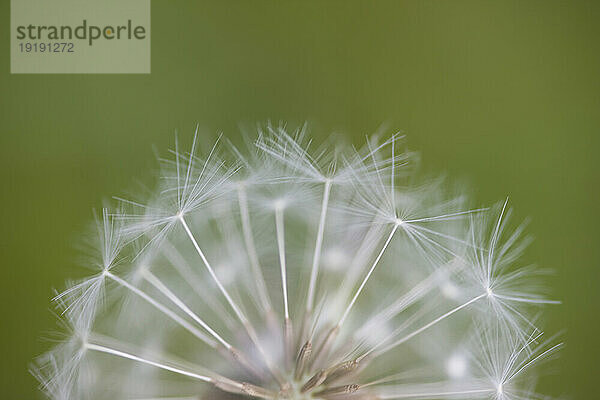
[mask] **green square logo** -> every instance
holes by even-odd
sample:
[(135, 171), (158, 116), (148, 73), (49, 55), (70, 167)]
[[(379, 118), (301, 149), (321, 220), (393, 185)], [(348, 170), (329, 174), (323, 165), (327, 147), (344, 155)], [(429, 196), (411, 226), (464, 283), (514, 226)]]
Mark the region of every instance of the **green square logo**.
[(11, 73), (150, 73), (150, 0), (11, 0)]

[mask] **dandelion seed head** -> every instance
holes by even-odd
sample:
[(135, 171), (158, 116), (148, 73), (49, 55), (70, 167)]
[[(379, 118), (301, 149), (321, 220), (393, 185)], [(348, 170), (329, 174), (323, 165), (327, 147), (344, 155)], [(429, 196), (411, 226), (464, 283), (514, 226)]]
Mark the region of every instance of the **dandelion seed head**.
[(197, 130), (190, 151), (176, 147), (161, 163), (160, 180), (143, 200), (118, 198), (115, 211), (103, 210), (95, 225), (94, 257), (85, 262), (95, 272), (88, 278), (73, 283), (55, 297), (68, 334), (53, 350), (37, 359), (32, 369), (49, 399), (190, 399), (241, 400), (245, 398), (304, 400), (454, 399), (459, 398), (520, 400), (534, 395), (535, 365), (554, 356), (561, 346), (540, 339), (539, 307), (549, 303), (539, 268), (518, 264), (528, 242), (523, 226), (509, 223), (511, 212), (507, 202), (491, 207), (475, 207), (463, 188), (455, 187), (444, 178), (424, 179), (417, 174), (418, 154), (407, 150), (403, 135), (368, 138), (364, 147), (355, 148), (333, 140), (318, 144), (310, 139), (307, 125), (294, 130), (282, 124), (258, 127), (258, 138), (240, 149), (221, 137), (206, 153), (199, 152)]

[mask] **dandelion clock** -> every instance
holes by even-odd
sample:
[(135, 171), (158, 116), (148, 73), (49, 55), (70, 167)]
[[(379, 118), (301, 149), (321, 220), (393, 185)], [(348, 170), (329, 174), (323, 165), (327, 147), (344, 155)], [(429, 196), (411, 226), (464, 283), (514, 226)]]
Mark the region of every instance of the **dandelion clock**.
[(44, 393), (51, 399), (211, 400), (276, 399), (300, 400), (469, 399), (520, 400), (546, 398), (534, 391), (539, 364), (553, 357), (561, 345), (541, 332), (541, 310), (550, 301), (540, 279), (545, 271), (523, 265), (520, 258), (528, 243), (524, 225), (512, 220), (508, 200), (489, 206), (476, 205), (463, 189), (441, 178), (422, 178), (418, 171), (418, 156), (406, 150), (403, 136), (370, 137), (360, 149), (331, 140), (320, 147), (312, 145), (306, 128), (290, 131), (281, 125), (260, 128), (255, 140), (242, 149), (221, 138), (207, 153), (198, 152), (196, 136), (189, 151), (177, 145), (161, 163), (159, 180), (144, 198), (118, 198), (114, 207), (98, 211), (83, 266), (91, 270), (89, 278), (70, 284), (54, 298), (63, 329), (59, 343), (31, 366)]

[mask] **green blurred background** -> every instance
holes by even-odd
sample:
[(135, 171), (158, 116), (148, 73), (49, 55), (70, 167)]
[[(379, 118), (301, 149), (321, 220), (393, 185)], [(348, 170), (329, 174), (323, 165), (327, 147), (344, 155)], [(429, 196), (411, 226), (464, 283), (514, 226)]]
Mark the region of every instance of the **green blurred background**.
[(566, 347), (559, 362), (551, 363), (560, 375), (543, 378), (539, 387), (544, 393), (590, 399), (598, 397), (599, 322), (598, 267), (600, 88), (600, 1), (438, 1), (386, 2), (322, 1), (306, 2), (244, 1), (204, 2), (152, 0), (152, 73), (148, 75), (9, 75), (9, 1), (0, 4), (4, 33), (0, 38), (0, 143), (2, 286), (0, 293), (3, 312), (0, 333), (2, 348), (1, 398), (37, 399), (36, 383), (26, 370), (30, 360), (50, 346), (39, 338), (57, 325), (49, 310), (53, 287), (61, 288), (67, 277), (81, 277), (74, 242), (104, 197), (125, 192), (139, 178), (148, 178), (155, 164), (152, 146), (163, 151), (172, 146), (176, 128), (188, 142), (197, 121), (211, 136), (220, 131), (238, 138), (238, 124), (284, 120), (293, 124), (312, 121), (316, 136), (332, 130), (348, 133), (356, 143), (383, 124), (406, 131), (411, 148), (420, 150), (429, 171), (443, 171), (473, 184), (478, 202), (489, 203), (509, 196), (519, 218), (533, 217), (529, 232), (537, 237), (527, 257), (557, 272), (550, 280), (554, 295), (565, 302), (546, 311), (548, 332), (565, 329)]

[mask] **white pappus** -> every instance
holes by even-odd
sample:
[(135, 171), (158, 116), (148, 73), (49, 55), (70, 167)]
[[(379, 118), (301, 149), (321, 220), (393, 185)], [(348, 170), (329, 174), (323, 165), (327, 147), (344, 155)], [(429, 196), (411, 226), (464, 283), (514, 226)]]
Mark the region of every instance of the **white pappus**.
[(284, 126), (260, 126), (257, 140), (244, 151), (221, 139), (203, 157), (197, 150), (197, 131), (190, 152), (183, 152), (177, 143), (170, 159), (162, 160), (158, 186), (143, 200), (120, 199), (116, 210), (104, 209), (95, 224), (97, 253), (86, 266), (96, 270), (90, 278), (69, 285), (56, 299), (67, 334), (59, 345), (37, 359), (31, 369), (50, 399), (267, 399), (379, 400), (388, 399), (481, 399), (518, 400), (546, 398), (535, 393), (535, 365), (555, 355), (561, 344), (544, 341), (538, 324), (541, 306), (549, 303), (537, 268), (520, 265), (520, 256), (528, 242), (523, 225), (511, 226), (508, 202), (490, 207), (474, 207), (464, 190), (442, 179), (422, 179), (417, 171), (419, 156), (406, 150), (403, 136), (397, 134), (384, 141), (372, 136), (360, 150), (331, 140), (314, 150), (305, 127), (289, 132)]

